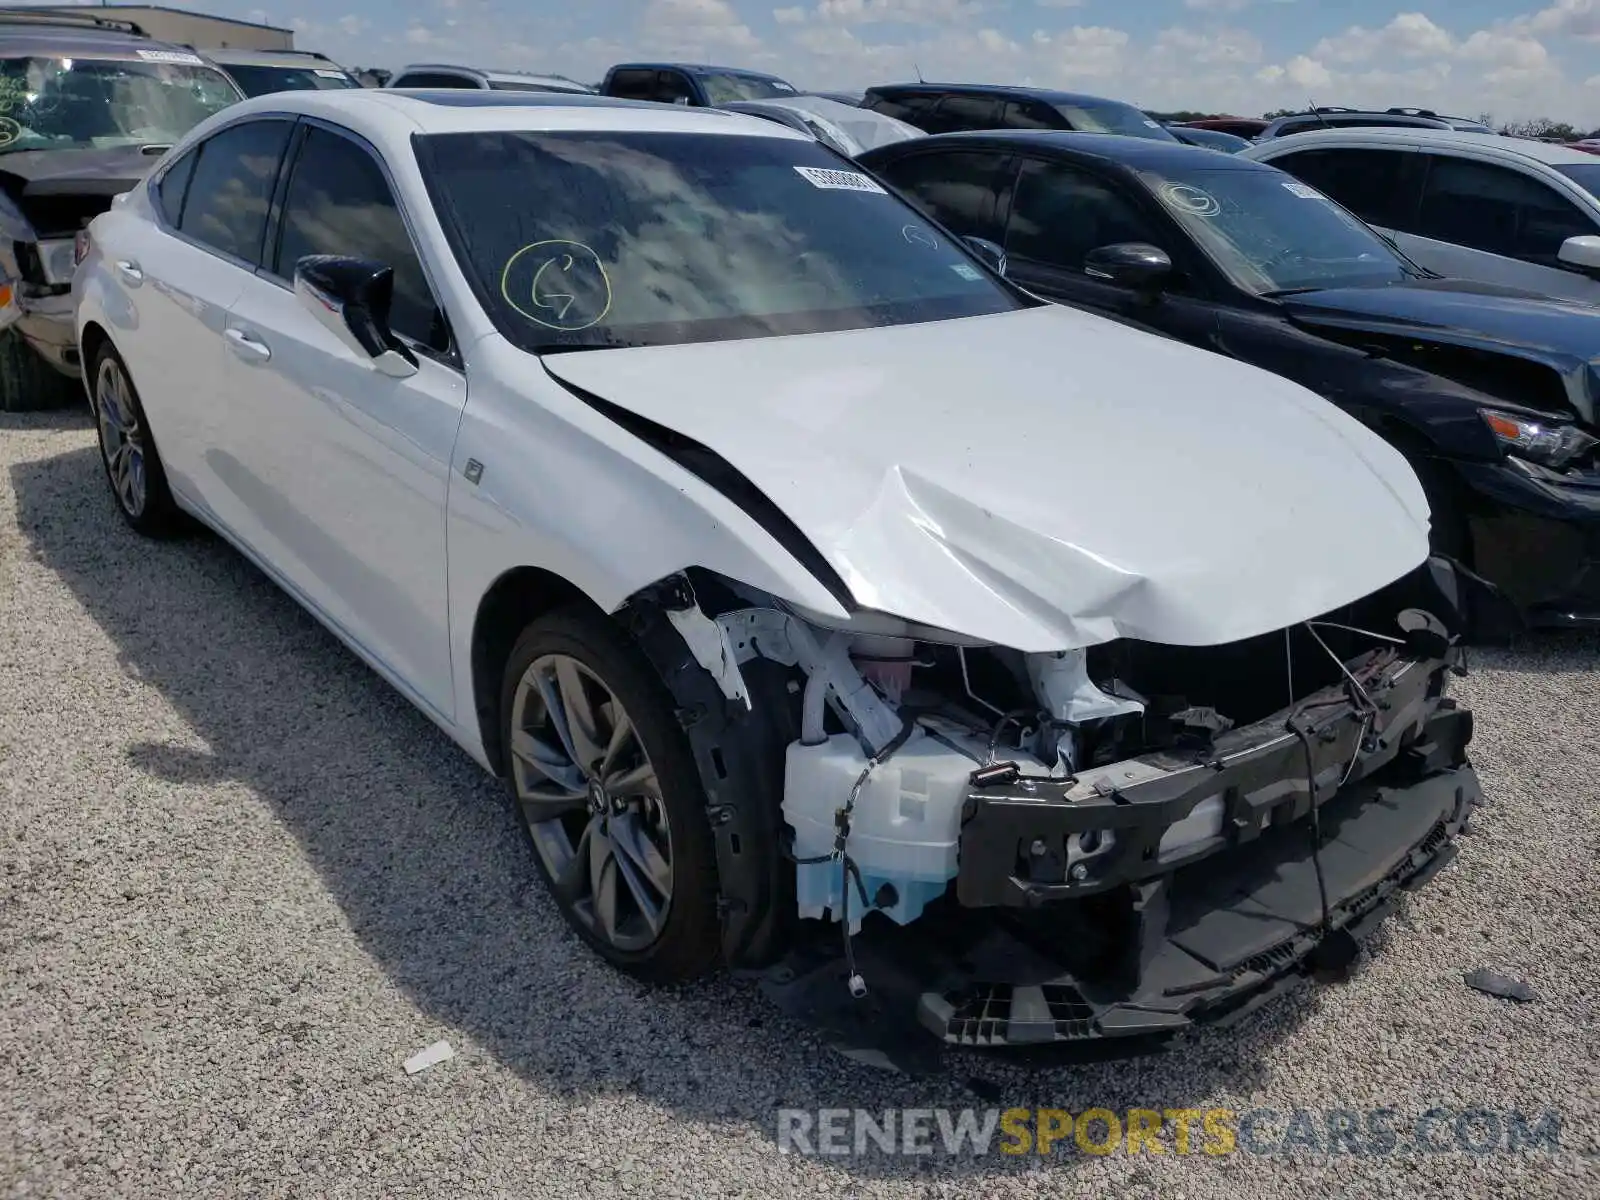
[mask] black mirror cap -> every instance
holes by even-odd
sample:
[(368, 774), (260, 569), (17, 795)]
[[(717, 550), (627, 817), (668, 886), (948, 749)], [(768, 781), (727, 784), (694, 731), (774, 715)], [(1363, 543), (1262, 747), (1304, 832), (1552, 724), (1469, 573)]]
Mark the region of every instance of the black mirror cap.
[(367, 353), (375, 358), (399, 345), (391, 331), (389, 323), (393, 297), (394, 275), (392, 268), (377, 261), (344, 256), (314, 255), (300, 258), (296, 265), (296, 283), (302, 282), (342, 315), (346, 326)]
[(1098, 247), (1086, 256), (1084, 270), (1090, 277), (1141, 290), (1159, 289), (1173, 273), (1174, 268), (1170, 256), (1163, 250), (1149, 243), (1129, 242)]

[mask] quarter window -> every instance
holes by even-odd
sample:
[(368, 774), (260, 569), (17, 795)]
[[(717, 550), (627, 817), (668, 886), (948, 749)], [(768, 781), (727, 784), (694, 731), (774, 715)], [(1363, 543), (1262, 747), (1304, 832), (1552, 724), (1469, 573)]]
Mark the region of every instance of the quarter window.
[(1058, 162), (1029, 161), (1023, 164), (1005, 240), (1007, 255), (1046, 266), (1080, 272), (1090, 251), (1113, 244), (1133, 242), (1163, 244), (1151, 221), (1123, 195), (1092, 175)]
[(861, 107), (907, 122), (920, 129), (927, 130), (937, 96), (924, 93), (916, 93), (897, 96), (874, 93), (868, 93)]
[(1546, 184), (1515, 171), (1475, 160), (1431, 155), (1416, 232), (1421, 236), (1549, 266), (1559, 266), (1558, 251), (1567, 238), (1600, 232), (1588, 216)]
[(166, 222), (173, 227), (178, 226), (186, 193), (196, 165), (198, 150), (191, 150), (165, 171), (155, 188), (158, 208)]
[(178, 227), (186, 236), (256, 267), (260, 262), (271, 198), (292, 129), (291, 122), (279, 120), (256, 120), (234, 125), (210, 137), (199, 149)]
[(449, 345), (443, 316), (435, 302), (408, 231), (386, 179), (373, 157), (353, 141), (317, 127), (309, 128), (300, 151), (285, 195), (282, 229), (273, 270), (280, 278), (292, 278), (296, 263), (304, 256), (333, 254), (374, 260), (394, 269), (394, 290), (390, 322), (394, 331), (442, 353)]

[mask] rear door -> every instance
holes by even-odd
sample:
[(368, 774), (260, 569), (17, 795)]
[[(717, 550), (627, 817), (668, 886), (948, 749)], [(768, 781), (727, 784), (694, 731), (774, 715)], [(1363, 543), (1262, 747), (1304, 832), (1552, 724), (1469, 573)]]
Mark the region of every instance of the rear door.
[(230, 124), (181, 156), (152, 181), (155, 222), (117, 221), (107, 249), (111, 269), (129, 302), (138, 336), (118, 339), (175, 488), (230, 528), (241, 517), (236, 497), (228, 485), (222, 450), (232, 418), (223, 345), (226, 315), (259, 262), (272, 193), (294, 123), (289, 119), (265, 118)]
[[(258, 276), (248, 280), (228, 317), (228, 390), (242, 414), (231, 450), (251, 514), (250, 538), (296, 589), (416, 698), (448, 720), (454, 711), (448, 635), (444, 517), (451, 454), (466, 396), (466, 378), (395, 189), (373, 148), (346, 131), (307, 120), (282, 192), (281, 216)], [(296, 264), (304, 255), (333, 254), (382, 262), (395, 272), (392, 327), (416, 353), (420, 371), (407, 379), (390, 378), (350, 351), (315, 318), (291, 289)]]
[(1559, 265), (1558, 251), (1568, 237), (1600, 234), (1600, 227), (1588, 212), (1542, 179), (1502, 164), (1451, 155), (1422, 154), (1426, 167), (1420, 206), (1413, 220), (1401, 229), (1400, 244), (1407, 254), (1425, 266), (1444, 275), (1516, 287), (1589, 303), (1600, 302), (1600, 282)]

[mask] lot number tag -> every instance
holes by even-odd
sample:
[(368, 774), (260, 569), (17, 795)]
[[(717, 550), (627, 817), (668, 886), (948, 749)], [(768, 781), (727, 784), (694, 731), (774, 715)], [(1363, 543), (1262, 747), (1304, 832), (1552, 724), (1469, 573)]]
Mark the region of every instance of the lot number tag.
[(819, 189), (838, 190), (846, 190), (887, 195), (886, 190), (867, 176), (856, 172), (801, 166), (795, 166), (795, 171)]

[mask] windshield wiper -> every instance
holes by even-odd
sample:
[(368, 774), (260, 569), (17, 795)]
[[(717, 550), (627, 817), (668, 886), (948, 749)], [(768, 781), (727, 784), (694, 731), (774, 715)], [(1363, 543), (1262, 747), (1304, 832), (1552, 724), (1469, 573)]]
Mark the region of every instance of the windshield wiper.
[(1326, 290), (1326, 284), (1279, 289), (1259, 293), (1261, 298), (1274, 299), (1304, 294)]
[(643, 343), (617, 341), (619, 342), (593, 343), (556, 344), (541, 345), (535, 348), (534, 353), (542, 356), (547, 355), (618, 349), (623, 348), (640, 348), (649, 344)]

